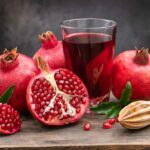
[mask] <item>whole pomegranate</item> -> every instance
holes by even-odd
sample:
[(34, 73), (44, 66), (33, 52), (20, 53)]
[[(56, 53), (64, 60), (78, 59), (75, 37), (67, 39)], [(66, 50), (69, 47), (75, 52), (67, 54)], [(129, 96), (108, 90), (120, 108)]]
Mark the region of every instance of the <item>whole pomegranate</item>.
[(38, 65), (42, 70), (41, 74), (34, 77), (33, 78), (30, 82), (27, 89), (27, 105), (30, 111), (35, 118), (41, 122), (47, 125), (64, 125), (69, 123), (73, 123), (79, 120), (84, 114), (89, 104), (89, 98), (87, 90), (80, 78), (70, 71), (66, 69), (63, 69), (49, 70), (48, 65), (44, 62), (42, 58), (38, 57), (40, 58), (37, 59)]
[(148, 49), (144, 49), (144, 48), (140, 50), (131, 50), (125, 51), (121, 53), (114, 59), (113, 72), (113, 85), (112, 90), (114, 95), (118, 98), (120, 98), (121, 92), (124, 88), (128, 80), (129, 81), (130, 81), (132, 85), (132, 100), (141, 99), (146, 100), (150, 100), (150, 56), (148, 52)]
[(4, 104), (0, 103), (0, 133), (3, 134), (12, 134), (18, 132), (21, 128), (21, 119), (19, 113), (11, 106), (7, 104)]
[(26, 89), (29, 82), (31, 78), (37, 74), (38, 70), (35, 65), (33, 60), (30, 58), (22, 54), (17, 53), (17, 48), (15, 48), (10, 51), (10, 53), (6, 48), (1, 56), (0, 54), (0, 96), (4, 91), (5, 89), (14, 84), (16, 87), (14, 92), (11, 98), (8, 102), (11, 105), (17, 110), (22, 113), (25, 113), (26, 109)]
[(57, 40), (56, 36), (50, 31), (46, 31), (48, 32), (45, 32), (40, 35), (39, 36), (40, 41), (41, 39), (42, 44), (41, 48), (37, 51), (33, 57), (34, 60), (39, 56), (43, 58), (48, 64), (50, 68), (55, 69), (60, 68), (64, 68), (65, 66), (65, 60), (63, 51), (62, 42)]

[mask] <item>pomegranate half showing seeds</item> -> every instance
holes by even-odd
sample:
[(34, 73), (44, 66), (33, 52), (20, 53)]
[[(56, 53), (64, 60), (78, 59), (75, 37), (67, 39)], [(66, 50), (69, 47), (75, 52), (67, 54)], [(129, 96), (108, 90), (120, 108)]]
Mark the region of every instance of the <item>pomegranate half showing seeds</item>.
[(0, 103), (0, 133), (3, 134), (12, 134), (18, 132), (21, 128), (21, 119), (19, 113), (11, 106), (7, 104), (4, 104)]
[(79, 120), (84, 114), (89, 104), (89, 98), (87, 90), (80, 78), (70, 71), (66, 69), (63, 69), (49, 70), (48, 66), (45, 62), (41, 57), (37, 57), (37, 63), (39, 67), (42, 71), (42, 73), (33, 78), (30, 82), (27, 89), (27, 105), (30, 111), (35, 118), (41, 122), (47, 125), (64, 125), (69, 123), (73, 123)]

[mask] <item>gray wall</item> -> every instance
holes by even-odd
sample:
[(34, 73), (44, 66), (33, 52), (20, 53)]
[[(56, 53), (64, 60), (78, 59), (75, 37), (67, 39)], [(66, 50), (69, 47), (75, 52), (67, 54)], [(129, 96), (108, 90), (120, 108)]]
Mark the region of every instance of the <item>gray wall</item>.
[(115, 20), (118, 24), (117, 29), (117, 33), (116, 54), (123, 50), (128, 49), (134, 48), (134, 46), (141, 47), (145, 46), (150, 48), (150, 0), (0, 0), (0, 53), (6, 47), (10, 49), (17, 46), (20, 51), (30, 56), (40, 47), (40, 43), (37, 38), (37, 35), (42, 32), (48, 30), (54, 31), (60, 39), (59, 27), (59, 23), (63, 20), (72, 18), (87, 17), (94, 17), (111, 19)]

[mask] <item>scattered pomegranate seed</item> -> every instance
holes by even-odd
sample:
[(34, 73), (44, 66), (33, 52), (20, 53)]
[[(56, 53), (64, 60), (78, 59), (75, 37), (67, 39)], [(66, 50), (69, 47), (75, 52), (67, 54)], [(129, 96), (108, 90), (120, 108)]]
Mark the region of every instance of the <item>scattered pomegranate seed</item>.
[(116, 120), (115, 118), (111, 118), (113, 119), (108, 119), (106, 122), (112, 125), (115, 124)]
[(118, 116), (114, 118), (116, 122), (120, 122), (118, 120)]
[(108, 129), (112, 128), (112, 125), (110, 123), (106, 122), (104, 124), (103, 122), (103, 127), (104, 129)]
[(84, 123), (83, 128), (86, 132), (87, 131), (91, 130), (91, 124), (87, 122), (88, 123)]

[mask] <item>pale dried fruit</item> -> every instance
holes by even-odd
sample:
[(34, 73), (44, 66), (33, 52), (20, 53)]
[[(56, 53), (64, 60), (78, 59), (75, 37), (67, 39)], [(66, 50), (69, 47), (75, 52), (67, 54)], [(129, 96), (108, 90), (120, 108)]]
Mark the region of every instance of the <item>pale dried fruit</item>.
[(149, 125), (150, 125), (150, 101), (141, 101), (143, 100), (139, 101), (133, 102), (132, 103), (122, 109), (119, 114), (118, 120), (123, 127), (130, 129), (138, 129), (143, 128)]

